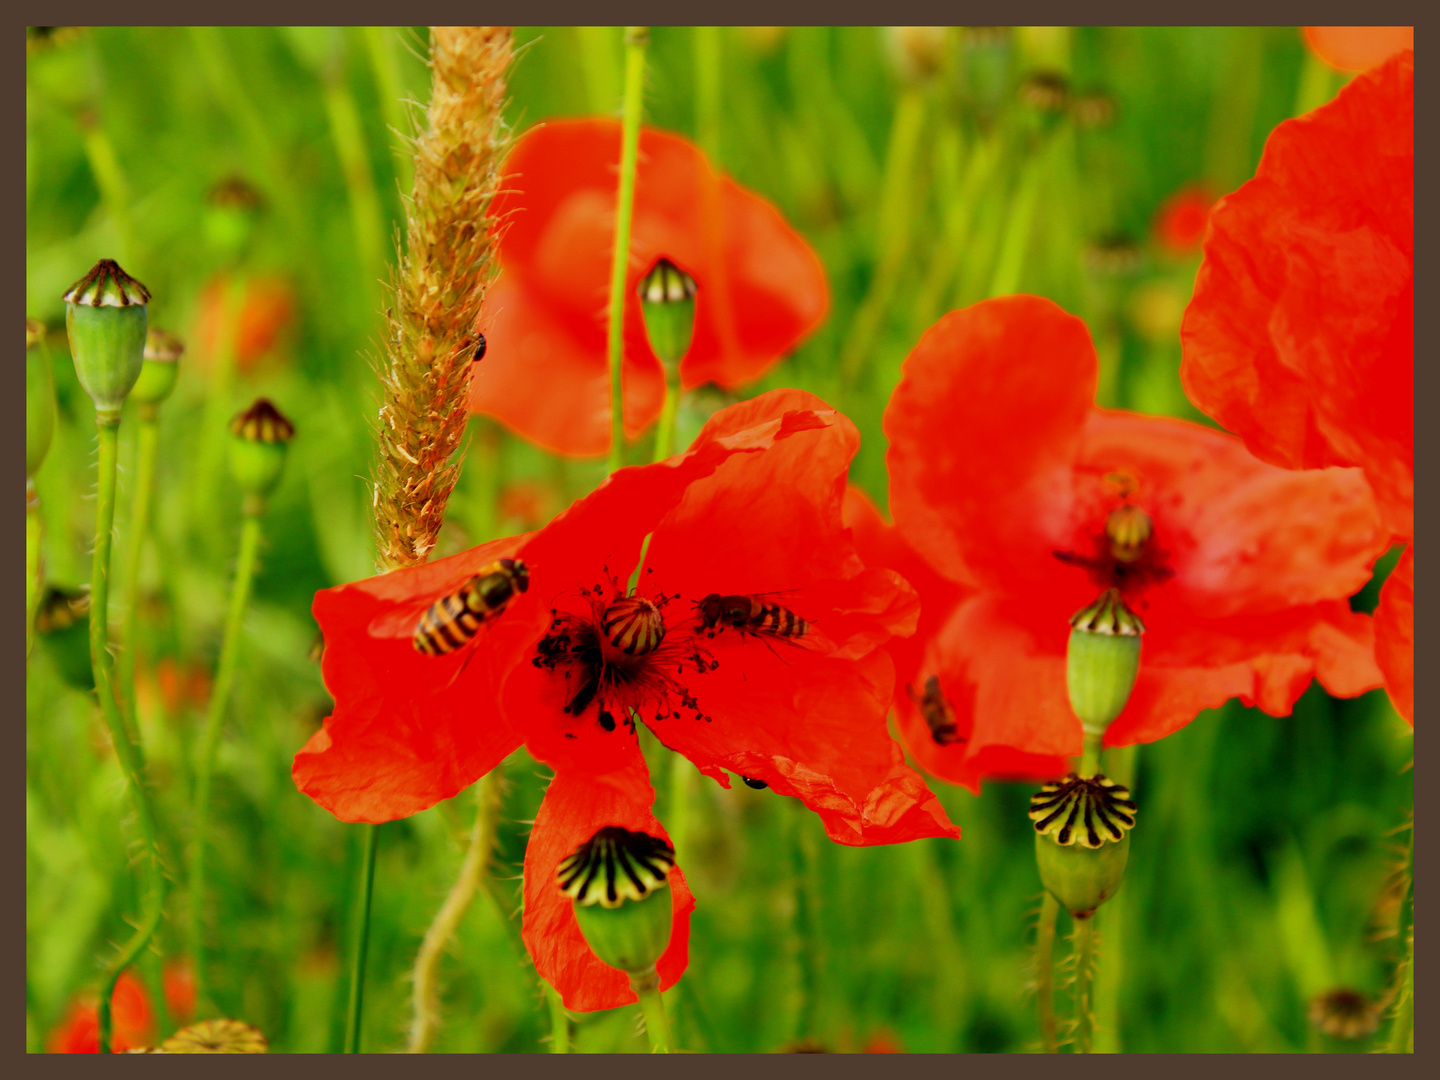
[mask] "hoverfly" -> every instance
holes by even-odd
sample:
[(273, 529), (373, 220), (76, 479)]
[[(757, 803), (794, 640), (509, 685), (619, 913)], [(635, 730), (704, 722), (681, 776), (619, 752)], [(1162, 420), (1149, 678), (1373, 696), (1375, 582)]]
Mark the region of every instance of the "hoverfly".
[(442, 656), (454, 652), (473, 639), (483, 626), (503, 613), (516, 594), (528, 591), (529, 569), (522, 560), (501, 558), (470, 577), (457, 589), (437, 599), (421, 617), (413, 633), (412, 643), (416, 650), (429, 656)]
[(711, 638), (728, 626), (741, 634), (819, 648), (828, 643), (811, 623), (771, 598), (778, 594), (732, 595), (710, 593), (695, 604), (701, 623), (701, 629)]
[(925, 721), (934, 742), (941, 747), (967, 742), (967, 738), (959, 734), (954, 711), (941, 689), (938, 676), (930, 675), (925, 682), (923, 695), (917, 695), (912, 684), (905, 685), (907, 693)]

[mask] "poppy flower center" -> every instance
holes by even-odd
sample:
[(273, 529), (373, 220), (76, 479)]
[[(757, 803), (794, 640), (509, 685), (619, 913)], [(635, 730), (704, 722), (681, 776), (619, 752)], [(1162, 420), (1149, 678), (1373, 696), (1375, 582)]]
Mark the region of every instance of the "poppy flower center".
[(1054, 557), (1062, 562), (1084, 568), (1093, 583), (1103, 590), (1114, 588), (1132, 598), (1144, 589), (1172, 577), (1174, 572), (1169, 565), (1169, 552), (1157, 543), (1153, 519), (1144, 509), (1126, 501), (1108, 511), (1101, 528), (1085, 535), (1075, 549), (1053, 551)]
[(633, 731), (633, 714), (641, 713), (658, 721), (688, 712), (696, 719), (711, 720), (701, 709), (684, 678), (715, 670), (719, 662), (698, 644), (693, 634), (668, 634), (662, 609), (677, 597), (660, 594), (653, 598), (625, 595), (613, 581), (609, 590), (600, 585), (580, 591), (585, 606), (579, 611), (553, 606), (551, 626), (538, 643), (532, 663), (564, 681), (567, 690), (563, 712), (579, 718), (595, 706), (597, 723), (606, 731), (614, 731), (620, 722)]

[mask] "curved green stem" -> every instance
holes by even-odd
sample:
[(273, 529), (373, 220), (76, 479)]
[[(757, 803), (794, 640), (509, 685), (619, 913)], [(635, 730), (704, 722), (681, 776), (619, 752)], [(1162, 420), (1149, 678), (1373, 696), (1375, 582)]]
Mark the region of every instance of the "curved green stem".
[(548, 982), (541, 978), (540, 983), (549, 1008), (551, 1027), (550, 1051), (554, 1054), (570, 1054), (569, 1035), (569, 1018), (560, 995)]
[(678, 404), (683, 391), (679, 374), (679, 362), (664, 364), (666, 379), (666, 390), (661, 412), (657, 425), (653, 461), (658, 463), (671, 456), (674, 450), (673, 445)]
[(1399, 931), (1402, 954), (1398, 993), (1394, 1013), (1394, 1021), (1386, 1049), (1387, 1053), (1409, 1053), (1413, 1051), (1414, 1003), (1414, 965), (1413, 911), (1414, 891), (1413, 873), (1414, 863), (1414, 826), (1412, 820), (1410, 840), (1407, 845), (1405, 869), (1407, 884), (1401, 907)]
[(1037, 929), (1036, 958), (1037, 1002), (1043, 1047), (1046, 1053), (1059, 1053), (1054, 1001), (1054, 945), (1060, 904), (1047, 889), (1043, 896)]
[(27, 477), (26, 488), (26, 652), (28, 660), (33, 644), (34, 621), (41, 589), (41, 568), (40, 559), (42, 524), (39, 512), (38, 496), (32, 479)]
[(416, 957), (413, 974), (413, 1021), (407, 1052), (426, 1053), (433, 1042), (439, 1023), (439, 996), (437, 987), (439, 960), (472, 902), (476, 892), (487, 875), (499, 811), (500, 786), (493, 770), (480, 779), (476, 786), (477, 814), (459, 876), (428, 929)]
[(1096, 775), (1100, 770), (1101, 755), (1103, 748), (1103, 731), (1097, 732), (1086, 729), (1084, 733), (1083, 749), (1077, 774), (1082, 777), (1090, 777)]
[(626, 27), (626, 70), (624, 100), (622, 146), (608, 314), (608, 351), (611, 389), (612, 431), (608, 470), (613, 473), (622, 465), (624, 445), (623, 389), (622, 372), (625, 295), (637, 166), (646, 47), (649, 35), (648, 27)]
[(345, 1053), (360, 1053), (365, 968), (368, 950), (368, 933), (373, 891), (374, 869), (378, 838), (378, 825), (368, 823), (361, 825), (363, 852), (355, 913), (352, 957), (344, 1049)]
[(126, 554), (125, 589), (125, 606), (122, 628), (123, 651), (120, 660), (119, 675), (120, 693), (125, 715), (133, 731), (139, 731), (135, 697), (136, 645), (136, 630), (138, 619), (140, 571), (147, 530), (159, 441), (159, 426), (156, 405), (140, 406), (135, 486), (132, 498), (130, 538)]
[(630, 975), (631, 985), (639, 997), (647, 1034), (653, 1053), (672, 1053), (672, 1045), (669, 1027), (660, 993), (658, 972), (653, 968), (641, 975)]
[(1074, 919), (1073, 949), (1076, 963), (1074, 979), (1075, 1027), (1075, 1053), (1092, 1053), (1094, 1018), (1093, 1001), (1094, 951), (1094, 916)]
[(112, 1026), (111, 999), (117, 980), (148, 943), (161, 920), (166, 885), (159, 851), (157, 822), (145, 781), (140, 753), (124, 722), (115, 697), (111, 675), (113, 664), (108, 642), (108, 620), (109, 571), (115, 505), (119, 415), (96, 414), (99, 438), (96, 533), (91, 578), (90, 637), (91, 656), (97, 697), (135, 805), (142, 841), (147, 891), (138, 927), (110, 964), (101, 985), (98, 1012), (98, 1037), (100, 1053), (109, 1053)]
[(261, 506), (251, 505), (247, 509), (242, 526), (239, 557), (216, 675), (207, 711), (197, 770), (190, 882), (189, 936), (193, 960), (197, 1002), (202, 1012), (211, 1004), (203, 926), (203, 917), (207, 864), (207, 845), (211, 788), (225, 710), (234, 676), (240, 635), (254, 573), (261, 534)]

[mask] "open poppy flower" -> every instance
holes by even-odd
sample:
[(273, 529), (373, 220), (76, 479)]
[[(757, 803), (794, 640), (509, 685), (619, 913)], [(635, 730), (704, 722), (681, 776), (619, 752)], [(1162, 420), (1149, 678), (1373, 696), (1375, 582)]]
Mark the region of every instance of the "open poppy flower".
[[(727, 787), (729, 771), (806, 803), (838, 842), (862, 845), (959, 834), (885, 729), (894, 671), (883, 645), (915, 627), (915, 595), (895, 573), (862, 564), (840, 519), (845, 475), (859, 441), (854, 425), (808, 393), (776, 391), (716, 413), (689, 452), (654, 465), (620, 470), (538, 532), (497, 541), (457, 556), (318, 593), (314, 610), (327, 639), (322, 667), (336, 710), (296, 757), (293, 774), (299, 788), (344, 821), (381, 821), (412, 814), (459, 792), (521, 744), (556, 772), (532, 830), (525, 859), (524, 937), (539, 970), (573, 1010), (608, 1008), (636, 1000), (624, 974), (600, 963), (585, 946), (568, 899), (553, 884), (557, 863), (604, 825), (666, 836), (649, 811), (654, 798), (636, 736), (636, 721)], [(524, 561), (529, 585), (475, 635), (475, 643), (437, 656), (418, 652), (411, 639), (431, 606), (501, 557)], [(691, 899), (678, 868), (670, 871), (674, 933), (659, 968), (663, 988), (684, 970)], [(625, 588), (648, 534), (650, 540), (634, 593)]]
[(1385, 27), (1377, 26), (1331, 27), (1308, 26), (1303, 28), (1303, 37), (1310, 49), (1324, 62), (1341, 71), (1360, 72), (1375, 66), (1404, 50), (1413, 50), (1414, 27)]
[[(532, 128), (515, 142), (491, 214), (505, 223), (498, 247), (502, 274), (488, 292), (479, 322), (487, 337), (487, 353), (471, 381), (471, 406), (554, 453), (594, 456), (606, 452), (610, 438), (610, 395), (607, 350), (607, 319), (622, 124), (612, 119), (553, 120)], [(820, 259), (770, 203), (714, 171), (700, 150), (680, 136), (645, 128), (641, 131), (625, 301), (623, 372), (626, 432), (633, 437), (658, 418), (664, 395), (664, 373), (648, 342), (636, 289), (640, 279), (662, 255), (690, 274), (698, 284), (693, 340), (679, 367), (686, 389), (712, 381), (728, 388), (756, 379), (820, 324), (828, 306), (828, 288)]]
[[(1330, 104), (1278, 126), (1269, 138), (1256, 177), (1218, 203), (1182, 332), (1182, 383), (1196, 406), (1242, 437), (1252, 452), (1266, 461), (1292, 470), (1354, 465), (1365, 471), (1388, 529), (1402, 542), (1413, 537), (1414, 470), (1413, 391), (1413, 227), (1414, 213), (1413, 52), (1407, 51), (1353, 80)], [(1413, 718), (1405, 700), (1412, 678), (1409, 651), (1413, 628), (1405, 606), (1386, 584), (1377, 625), (1388, 686), (1407, 720)], [(1393, 588), (1413, 587), (1413, 561), (1408, 559)]]
[[(148, 996), (141, 982), (127, 970), (117, 980), (111, 999), (112, 1021), (111, 1050), (117, 1053), (146, 1044), (153, 1034), (154, 1019)], [(65, 1019), (51, 1033), (47, 1041), (47, 1053), (99, 1053), (97, 1004), (93, 998), (72, 1001)]]
[[(1014, 295), (950, 313), (928, 331), (909, 356), (885, 416), (893, 514), (901, 537), (940, 575), (970, 589), (924, 646), (915, 702), (902, 703), (902, 732), (935, 774), (975, 787), (977, 775), (993, 771), (987, 756), (1004, 752), (1065, 756), (1080, 753), (1083, 732), (1068, 703), (1065, 666), (1070, 617), (1113, 586), (1146, 624), (1140, 674), (1127, 706), (1106, 732), (1107, 746), (1153, 741), (1181, 727), (1202, 710), (1238, 696), (1274, 715), (1285, 715), (1315, 675), (1336, 695), (1351, 696), (1379, 685), (1370, 618), (1351, 611), (1345, 599), (1363, 585), (1387, 537), (1360, 471), (1287, 472), (1254, 459), (1237, 438), (1184, 421), (1095, 408), (1098, 361), (1085, 325), (1046, 299)], [(1111, 513), (1127, 505), (1149, 525), (1141, 544), (1121, 549), (1109, 533)], [(930, 736), (938, 725), (914, 720), (921, 710), (941, 710), (957, 737), (944, 742)]]

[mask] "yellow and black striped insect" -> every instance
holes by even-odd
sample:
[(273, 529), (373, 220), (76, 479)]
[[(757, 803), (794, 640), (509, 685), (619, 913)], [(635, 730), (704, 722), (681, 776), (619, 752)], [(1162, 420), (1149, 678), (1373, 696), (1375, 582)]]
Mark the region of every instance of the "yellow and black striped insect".
[(812, 629), (807, 621), (764, 595), (724, 595), (712, 593), (698, 601), (696, 606), (703, 628), (712, 636), (721, 628), (728, 626), (742, 632), (784, 639), (801, 639)]
[(503, 613), (515, 595), (528, 590), (529, 570), (525, 563), (518, 559), (501, 558), (470, 577), (456, 590), (441, 597), (428, 608), (417, 624), (412, 641), (416, 651), (433, 656), (442, 656), (454, 652), (473, 639), (483, 626)]

